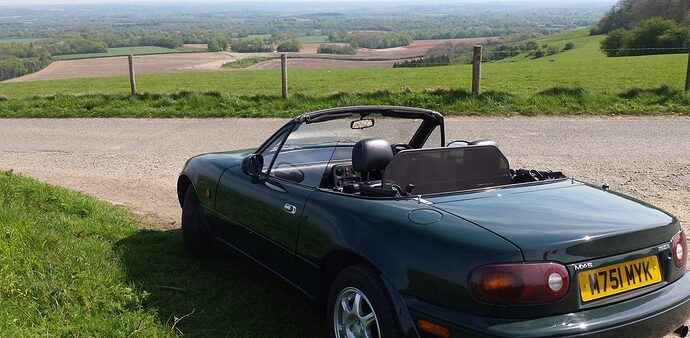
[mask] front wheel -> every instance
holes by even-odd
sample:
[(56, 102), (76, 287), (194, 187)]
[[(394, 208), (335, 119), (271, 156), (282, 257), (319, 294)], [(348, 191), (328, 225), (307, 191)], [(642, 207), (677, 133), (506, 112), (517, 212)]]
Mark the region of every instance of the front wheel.
[(213, 251), (213, 241), (206, 222), (200, 202), (193, 187), (190, 186), (187, 190), (183, 203), (182, 214), (182, 220), (181, 224), (183, 241), (187, 252), (192, 256), (199, 258), (209, 256)]
[(378, 272), (365, 265), (356, 265), (342, 270), (336, 277), (329, 292), (328, 309), (329, 330), (331, 338), (394, 338), (401, 337), (399, 322), (394, 307)]

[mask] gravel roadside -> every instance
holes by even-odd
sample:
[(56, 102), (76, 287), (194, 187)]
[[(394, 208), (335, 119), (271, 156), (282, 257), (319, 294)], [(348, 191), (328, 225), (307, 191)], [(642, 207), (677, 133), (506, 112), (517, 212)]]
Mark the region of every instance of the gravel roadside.
[[(47, 182), (78, 190), (105, 200), (126, 206), (143, 216), (154, 227), (169, 228), (178, 227), (180, 213), (175, 192), (176, 178), (186, 159), (200, 153), (252, 147), (259, 144), (286, 121), (279, 119), (0, 119), (0, 170), (11, 169)], [(451, 118), (447, 119), (447, 139), (495, 139), (514, 167), (560, 170), (571, 176), (595, 184), (608, 183), (612, 189), (634, 196), (666, 209), (680, 218), (687, 228), (690, 221), (690, 142), (690, 118), (659, 117), (651, 118)]]

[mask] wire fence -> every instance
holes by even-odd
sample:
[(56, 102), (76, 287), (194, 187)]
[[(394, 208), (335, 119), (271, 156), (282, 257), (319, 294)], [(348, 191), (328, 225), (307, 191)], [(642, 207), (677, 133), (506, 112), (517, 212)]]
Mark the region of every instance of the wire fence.
[[(251, 62), (239, 68), (226, 70), (281, 69), (281, 93), (284, 98), (288, 98), (288, 70), (292, 64), (296, 68), (325, 68), (329, 69), (342, 68), (375, 67), (399, 67), (414, 68), (447, 66), (459, 61), (472, 64), (472, 72), (467, 75), (472, 77), (472, 92), (478, 95), (481, 91), (481, 69), (483, 63), (502, 60), (509, 58), (547, 58), (566, 51), (565, 48), (550, 52), (541, 50), (541, 55), (537, 51), (511, 50), (498, 50), (486, 49), (481, 46), (476, 46), (471, 50), (465, 50), (441, 61), (433, 55), (409, 52), (397, 55), (371, 53), (359, 56), (308, 53), (303, 52), (279, 54), (275, 53), (247, 53), (240, 59), (236, 58), (237, 53), (190, 53), (117, 56), (94, 59), (84, 59), (60, 62), (73, 62), (72, 68), (65, 71), (64, 67), (60, 67), (64, 74), (53, 74), (53, 70), (25, 69), (5, 69), (0, 66), (0, 80), (18, 81), (78, 77), (113, 76), (129, 75), (131, 94), (137, 95), (136, 74), (146, 74), (193, 71), (212, 71), (222, 69), (224, 64), (243, 61), (248, 56), (256, 56), (260, 58), (257, 62)], [(618, 49), (599, 49), (603, 52), (630, 53), (644, 52), (665, 53), (689, 53), (687, 48), (622, 48)], [(690, 61), (686, 76), (685, 91), (690, 90)]]

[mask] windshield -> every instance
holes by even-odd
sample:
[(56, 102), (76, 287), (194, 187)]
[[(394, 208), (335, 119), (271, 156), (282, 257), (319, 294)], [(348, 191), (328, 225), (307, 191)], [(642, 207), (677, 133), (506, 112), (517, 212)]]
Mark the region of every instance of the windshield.
[[(360, 129), (352, 129), (352, 121), (360, 121), (360, 114), (356, 113), (351, 116), (322, 122), (300, 125), (298, 130), (292, 132), (283, 148), (297, 148), (322, 145), (354, 145), (357, 141), (368, 138), (382, 138), (393, 144), (401, 143), (408, 144), (424, 121), (421, 119), (407, 119), (391, 117), (385, 117), (378, 114), (371, 114), (365, 118), (373, 120), (373, 125)], [(436, 147), (442, 146), (439, 133), (433, 133), (426, 143)]]

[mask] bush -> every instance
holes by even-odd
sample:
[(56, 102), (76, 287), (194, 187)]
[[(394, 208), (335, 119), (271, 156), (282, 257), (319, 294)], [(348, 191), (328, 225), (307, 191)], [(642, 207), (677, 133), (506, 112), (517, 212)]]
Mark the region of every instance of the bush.
[(549, 55), (554, 55), (558, 53), (559, 51), (559, 49), (557, 47), (553, 46), (549, 46), (546, 51), (546, 54)]
[(575, 48), (575, 44), (572, 42), (568, 42), (563, 49), (563, 51), (571, 50)]
[(277, 51), (280, 52), (300, 52), (303, 46), (302, 43), (296, 40), (293, 39), (282, 42), (279, 46), (278, 44)]
[(686, 29), (674, 21), (656, 17), (643, 22), (631, 31), (623, 29), (618, 29), (611, 31), (601, 44), (601, 48), (609, 57), (639, 55), (685, 53), (687, 47), (688, 33)]
[(451, 64), (450, 56), (446, 55), (433, 55), (429, 56), (423, 57), (417, 59), (411, 60), (407, 60), (399, 62), (394, 63), (393, 67), (396, 68), (426, 67), (443, 66)]
[(533, 55), (533, 58), (540, 58), (545, 56), (545, 52), (541, 49), (540, 49), (536, 51), (535, 51)]
[(256, 52), (273, 52), (273, 46), (267, 42), (263, 39), (257, 39), (252, 39), (236, 40), (231, 43), (231, 50), (237, 52), (243, 53)]
[(357, 49), (351, 45), (343, 45), (325, 44), (321, 44), (318, 49), (316, 53), (323, 54), (338, 54), (353, 55), (357, 54)]

